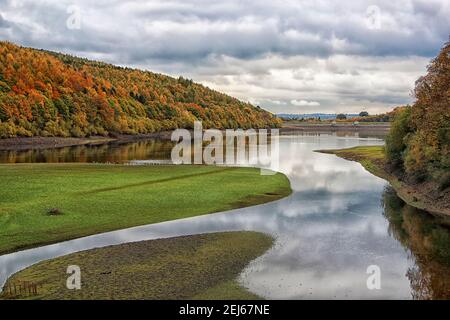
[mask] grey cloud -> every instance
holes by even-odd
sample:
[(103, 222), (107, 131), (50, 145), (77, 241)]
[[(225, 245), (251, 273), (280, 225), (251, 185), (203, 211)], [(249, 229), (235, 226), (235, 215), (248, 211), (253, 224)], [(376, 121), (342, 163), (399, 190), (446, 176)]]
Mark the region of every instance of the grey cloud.
[(0, 15), (0, 28), (8, 28), (10, 26), (9, 22), (5, 20), (1, 14)]
[[(83, 13), (83, 29), (73, 42), (66, 42), (65, 48), (76, 51), (123, 50), (119, 55), (124, 59), (123, 63), (138, 63), (147, 59), (188, 60), (201, 60), (215, 54), (222, 54), (242, 59), (251, 59), (269, 53), (291, 56), (296, 55), (326, 56), (338, 53), (366, 55), (418, 55), (430, 57), (434, 55), (448, 35), (450, 9), (442, 2), (406, 1), (404, 6), (394, 5), (389, 1), (338, 2), (326, 1), (313, 6), (308, 3), (292, 1), (280, 2), (233, 1), (221, 2), (196, 0), (192, 1), (141, 1), (107, 2), (75, 1)], [(27, 35), (16, 31), (17, 41), (31, 45), (57, 47), (77, 34), (65, 27), (68, 1), (43, 2), (23, 1), (19, 8), (13, 8), (11, 2), (3, 10), (14, 16), (29, 20), (47, 30), (49, 34), (41, 34), (32, 28)], [(369, 30), (365, 24), (365, 10), (374, 2), (380, 6), (381, 20), (381, 30)]]

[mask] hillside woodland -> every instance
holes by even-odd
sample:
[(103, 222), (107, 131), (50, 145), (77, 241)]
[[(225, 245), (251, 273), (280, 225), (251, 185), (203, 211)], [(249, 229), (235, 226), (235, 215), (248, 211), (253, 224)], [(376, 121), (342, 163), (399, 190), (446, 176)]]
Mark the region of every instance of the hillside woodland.
[(27, 137), (34, 136), (84, 137), (93, 135), (124, 134), (143, 134), (178, 128), (192, 128), (194, 120), (202, 120), (204, 128), (263, 128), (280, 126), (280, 121), (271, 114), (259, 108), (181, 77), (177, 79), (165, 75), (107, 64), (53, 52), (21, 47), (8, 42), (0, 42), (0, 138), (23, 136)]

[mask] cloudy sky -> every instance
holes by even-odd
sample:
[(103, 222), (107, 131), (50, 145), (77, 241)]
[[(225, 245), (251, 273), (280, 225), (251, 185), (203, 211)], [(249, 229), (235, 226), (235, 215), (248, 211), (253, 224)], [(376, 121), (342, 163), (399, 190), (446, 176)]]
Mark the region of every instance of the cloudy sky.
[(153, 0), (149, 1), (131, 0), (0, 0), (0, 39), (12, 41), (21, 45), (58, 51), (95, 59), (164, 73), (175, 76), (183, 75), (213, 88), (261, 106), (273, 112), (305, 113), (314, 112), (358, 112), (365, 109), (372, 113), (383, 112), (397, 105), (412, 102), (411, 92), (415, 80), (426, 71), (426, 66), (450, 35), (450, 0), (353, 0), (329, 1), (273, 0), (269, 1), (227, 0), (218, 1), (204, 0)]

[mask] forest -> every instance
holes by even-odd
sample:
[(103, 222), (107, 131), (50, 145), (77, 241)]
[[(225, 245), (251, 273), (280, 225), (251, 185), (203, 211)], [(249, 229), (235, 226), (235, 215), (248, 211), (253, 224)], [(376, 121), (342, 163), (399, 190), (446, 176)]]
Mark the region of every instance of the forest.
[(438, 56), (432, 60), (428, 67), (428, 73), (416, 81), (414, 93), (416, 99), (413, 105), (402, 108), (395, 116), (386, 144), (386, 154), (392, 169), (404, 174), (406, 178), (415, 182), (434, 181), (438, 183), (440, 191), (450, 187), (450, 42), (447, 42), (441, 50)]
[(41, 136), (48, 137), (86, 137), (94, 135), (127, 134), (143, 134), (179, 128), (192, 128), (194, 121), (201, 120), (204, 128), (264, 128), (280, 126), (281, 121), (267, 111), (196, 83), (183, 77), (175, 78), (151, 72), (122, 67), (48, 51), (21, 47), (9, 42), (0, 42), (0, 138)]

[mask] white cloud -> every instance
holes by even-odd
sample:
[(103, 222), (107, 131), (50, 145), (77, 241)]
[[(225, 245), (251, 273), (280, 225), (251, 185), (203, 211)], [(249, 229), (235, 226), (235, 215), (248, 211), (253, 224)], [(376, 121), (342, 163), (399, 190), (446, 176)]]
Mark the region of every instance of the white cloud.
[(286, 102), (278, 100), (274, 100), (268, 99), (268, 101), (276, 105), (286, 105)]
[(304, 106), (313, 107), (320, 106), (320, 103), (316, 101), (298, 100), (294, 100), (296, 99), (292, 100), (291, 99), (291, 104), (295, 105), (296, 106)]

